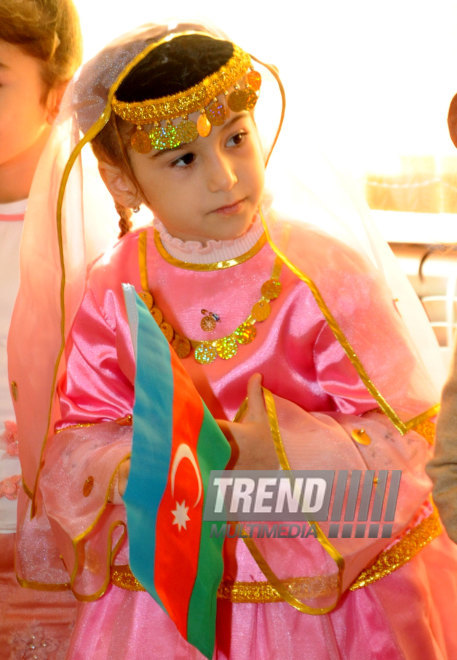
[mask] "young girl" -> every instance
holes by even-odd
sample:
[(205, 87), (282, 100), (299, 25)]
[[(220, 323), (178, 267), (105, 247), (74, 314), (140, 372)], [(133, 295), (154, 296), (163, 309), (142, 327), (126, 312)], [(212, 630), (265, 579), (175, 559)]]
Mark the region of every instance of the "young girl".
[[(392, 538), (338, 533), (337, 538), (326, 538), (254, 540), (269, 568), (264, 575), (242, 539), (228, 539), (224, 548), (224, 573), (218, 597), (215, 658), (450, 658), (456, 655), (452, 604), (457, 594), (456, 555), (429, 500), (430, 485), (422, 469), (429, 454), (434, 395), (380, 274), (360, 254), (314, 227), (277, 220), (264, 202), (265, 155), (252, 113), (265, 87), (251, 57), (232, 43), (199, 25), (147, 26), (113, 43), (88, 64), (69, 90), (57, 129), (86, 133), (64, 168), (60, 192), (39, 203), (44, 222), (28, 236), (31, 261), (23, 265), (33, 271), (32, 247), (44, 237), (60, 256), (61, 278), (40, 276), (21, 288), (10, 338), (10, 372), (27, 466), (24, 475), (30, 497), (30, 514), (24, 514), (22, 532), (30, 547), (39, 532), (52, 540), (49, 524), (69, 574), (67, 579), (81, 603), (69, 654), (70, 658), (201, 658), (130, 572), (122, 494), (137, 476), (129, 464), (134, 396), (135, 361), (121, 284), (130, 282), (140, 294), (233, 447), (231, 466), (240, 469), (275, 469), (286, 464), (295, 469), (402, 470)], [(91, 268), (81, 306), (81, 272), (75, 266), (83, 239), (74, 229), (88, 211), (79, 201), (81, 170), (72, 168), (84, 143), (92, 141), (100, 172), (121, 216), (122, 239)], [(40, 352), (57, 360), (53, 373), (42, 372), (40, 391), (34, 391), (24, 346), (39, 340)], [(130, 210), (142, 205), (153, 211), (152, 225), (128, 232)], [(272, 394), (279, 457), (271, 437), (271, 417), (265, 408), (259, 382)], [(57, 230), (50, 242), (46, 227), (58, 195)], [(38, 555), (20, 568), (30, 575), (44, 570)], [(57, 552), (48, 578), (64, 579)], [(69, 334), (64, 359), (59, 353), (55, 323), (62, 338)], [(232, 421), (248, 393), (247, 411), (241, 421)], [(48, 440), (46, 426), (58, 429)], [(44, 338), (36, 337), (41, 318)], [(52, 393), (59, 378), (58, 402)], [(50, 159), (44, 178), (57, 161)], [(266, 575), (276, 574), (275, 587)]]
[(2, 657), (24, 657), (28, 653), (47, 653), (47, 657), (59, 657), (64, 654), (74, 612), (74, 600), (67, 595), (53, 595), (20, 588), (17, 583), (14, 567), (14, 549), (18, 494), (21, 488), (21, 478), (13, 408), (7, 378), (6, 342), (13, 306), (19, 283), (19, 246), (25, 210), (34, 172), (55, 118), (65, 86), (81, 61), (81, 43), (79, 23), (73, 4), (68, 0), (51, 0), (36, 2), (32, 0), (3, 0), (0, 7), (0, 264), (1, 271), (0, 334), (0, 417), (1, 421), (0, 454), (0, 645)]

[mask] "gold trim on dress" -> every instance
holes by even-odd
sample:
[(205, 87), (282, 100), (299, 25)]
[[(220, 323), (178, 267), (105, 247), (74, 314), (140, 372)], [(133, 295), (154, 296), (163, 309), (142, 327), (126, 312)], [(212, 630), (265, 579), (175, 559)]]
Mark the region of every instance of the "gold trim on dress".
[(153, 292), (148, 285), (147, 250), (147, 243), (148, 237), (147, 230), (143, 230), (138, 237), (138, 256), (140, 280), (142, 291), (138, 294), (168, 341), (182, 360), (192, 355), (199, 364), (209, 364), (218, 358), (229, 360), (237, 355), (239, 346), (251, 343), (257, 335), (256, 323), (260, 323), (267, 320), (271, 312), (271, 302), (277, 299), (280, 294), (282, 286), (279, 278), (283, 264), (280, 258), (276, 256), (270, 278), (261, 285), (261, 297), (254, 304), (248, 317), (229, 334), (213, 340), (193, 340), (177, 332), (173, 325), (164, 319), (163, 313), (154, 300)]
[[(392, 547), (380, 553), (372, 566), (362, 572), (348, 589), (355, 590), (373, 583), (390, 574), (408, 562), (415, 556), (427, 545), (440, 535), (442, 527), (436, 510), (411, 530)], [(225, 599), (238, 603), (263, 603), (284, 602), (282, 595), (273, 585), (266, 581), (243, 582), (223, 580), (220, 585), (217, 594), (218, 598)], [(327, 596), (337, 587), (337, 575), (324, 577), (316, 576), (291, 578), (278, 580), (277, 584), (282, 592), (286, 591), (296, 597), (314, 598)], [(146, 591), (140, 582), (136, 579), (128, 565), (112, 566), (111, 576), (113, 584), (120, 588), (133, 591)]]
[(154, 242), (157, 250), (163, 259), (172, 265), (183, 269), (201, 272), (227, 269), (245, 262), (257, 254), (268, 240), (264, 232), (251, 249), (245, 253), (235, 258), (207, 264), (198, 264), (182, 261), (171, 256), (167, 251), (162, 242), (159, 232), (154, 228)]
[(435, 440), (436, 427), (435, 423), (430, 420), (437, 415), (440, 409), (440, 404), (437, 404), (420, 415), (407, 422), (408, 430), (413, 430), (421, 435), (432, 445), (434, 444)]
[(441, 534), (442, 528), (438, 512), (435, 510), (415, 527), (410, 530), (396, 543), (390, 548), (380, 554), (372, 565), (360, 573), (360, 574), (350, 587), (350, 590), (355, 590), (372, 583), (393, 572), (405, 564), (420, 552), (420, 550)]
[(360, 359), (328, 307), (324, 299), (319, 290), (312, 280), (308, 277), (290, 261), (281, 249), (276, 245), (272, 239), (264, 216), (261, 209), (259, 209), (260, 216), (269, 245), (275, 253), (294, 274), (308, 286), (317, 304), (334, 335), (341, 345), (349, 359), (355, 368), (366, 388), (378, 403), (381, 409), (392, 422), (399, 432), (403, 435), (424, 417), (431, 416), (431, 412), (435, 407), (410, 420), (403, 422), (392, 407), (383, 396), (371, 380)]

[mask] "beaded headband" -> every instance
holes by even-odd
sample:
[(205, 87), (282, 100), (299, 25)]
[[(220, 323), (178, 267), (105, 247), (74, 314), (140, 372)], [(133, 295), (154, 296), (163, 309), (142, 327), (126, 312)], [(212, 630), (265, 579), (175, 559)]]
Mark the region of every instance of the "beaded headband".
[[(139, 153), (148, 153), (152, 148), (157, 150), (172, 149), (193, 141), (199, 137), (206, 137), (211, 133), (212, 127), (224, 124), (229, 113), (224, 102), (226, 96), (228, 108), (234, 112), (250, 111), (255, 107), (261, 83), (261, 75), (252, 69), (250, 56), (234, 44), (232, 57), (218, 70), (187, 90), (171, 95), (139, 102), (124, 102), (113, 97), (112, 108), (116, 115), (128, 122), (136, 124), (136, 129), (131, 138), (131, 148)], [(188, 116), (198, 110), (201, 114), (196, 122), (189, 120)], [(142, 126), (153, 124), (151, 131), (144, 131)], [(171, 120), (181, 118), (179, 123), (173, 124)], [(222, 94), (224, 99), (219, 99)]]

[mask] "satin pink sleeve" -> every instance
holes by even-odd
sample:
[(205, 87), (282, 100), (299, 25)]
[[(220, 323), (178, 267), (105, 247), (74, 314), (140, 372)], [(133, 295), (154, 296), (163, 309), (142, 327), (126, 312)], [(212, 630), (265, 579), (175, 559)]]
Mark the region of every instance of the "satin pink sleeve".
[(46, 451), (45, 462), (40, 481), (40, 488), (51, 525), (67, 569), (72, 578), (72, 588), (76, 594), (87, 596), (103, 591), (109, 582), (109, 569), (119, 551), (126, 553), (126, 533), (125, 508), (117, 491), (116, 473), (119, 465), (131, 455), (131, 427), (113, 422), (103, 422), (85, 427), (64, 429), (51, 439)]
[(73, 326), (67, 350), (67, 365), (66, 374), (59, 388), (62, 419), (59, 427), (78, 423), (97, 422), (122, 418), (132, 412), (134, 395), (133, 382), (134, 374), (128, 326), (117, 308), (118, 302), (112, 292), (108, 290), (105, 294), (104, 309), (101, 310), (90, 288), (85, 296)]
[(117, 471), (121, 463), (130, 456), (132, 435), (131, 418), (133, 403), (133, 384), (126, 372), (133, 373), (129, 331), (126, 321), (117, 321), (117, 303), (109, 290), (105, 294), (103, 314), (90, 288), (75, 319), (67, 351), (67, 370), (59, 392), (61, 403), (62, 418), (58, 424), (58, 432), (49, 440), (45, 454), (45, 462), (40, 481), (40, 486), (49, 519), (67, 568), (72, 578), (72, 587), (76, 594), (88, 596), (103, 592), (109, 582), (109, 568), (119, 550), (124, 556), (127, 551), (126, 536), (125, 509), (117, 489)]
[[(391, 538), (331, 538), (332, 544), (344, 559), (343, 589), (347, 588), (361, 572), (388, 546), (422, 515), (423, 510), (429, 511), (425, 502), (430, 492), (431, 484), (423, 468), (430, 455), (430, 444), (420, 435), (412, 430), (402, 436), (387, 416), (377, 410), (378, 406), (367, 390), (349, 359), (328, 325), (324, 322), (313, 345), (313, 361), (315, 369), (316, 387), (328, 395), (330, 404), (328, 410), (320, 411), (307, 410), (298, 404), (274, 394), (275, 407), (284, 450), (292, 470), (347, 470), (349, 474), (354, 470), (401, 470), (402, 474)], [(330, 557), (317, 540), (307, 538), (280, 544), (270, 540), (258, 543), (265, 557), (278, 576), (286, 579), (288, 574), (301, 575), (321, 575), (325, 568), (332, 573)], [(406, 354), (402, 359), (402, 376), (408, 377), (410, 356)], [(328, 537), (329, 523), (320, 524), (324, 534)], [(363, 430), (361, 441), (358, 433)]]

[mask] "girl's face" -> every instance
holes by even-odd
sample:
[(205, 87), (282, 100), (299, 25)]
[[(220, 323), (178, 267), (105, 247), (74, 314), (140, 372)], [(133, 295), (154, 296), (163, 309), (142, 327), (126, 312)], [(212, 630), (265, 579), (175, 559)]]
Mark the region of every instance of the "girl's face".
[[(196, 240), (204, 243), (210, 240), (232, 239), (243, 234), (252, 222), (261, 198), (264, 182), (264, 160), (256, 126), (250, 112), (230, 113), (226, 122), (222, 126), (214, 127), (208, 137), (199, 137), (194, 142), (172, 150), (154, 151), (144, 155), (131, 151), (130, 155), (133, 171), (146, 197), (144, 201), (164, 225), (170, 234), (184, 240)], [(196, 113), (190, 118), (196, 120), (200, 114)]]
[[(49, 113), (45, 87), (41, 78), (40, 61), (25, 54), (19, 47), (0, 40), (0, 193), (2, 193), (3, 178), (19, 183), (28, 178), (29, 170), (33, 173), (38, 158), (48, 134), (49, 125), (48, 121)], [(28, 189), (23, 191), (25, 197), (28, 193)], [(1, 199), (1, 201), (13, 201), (6, 199)]]

